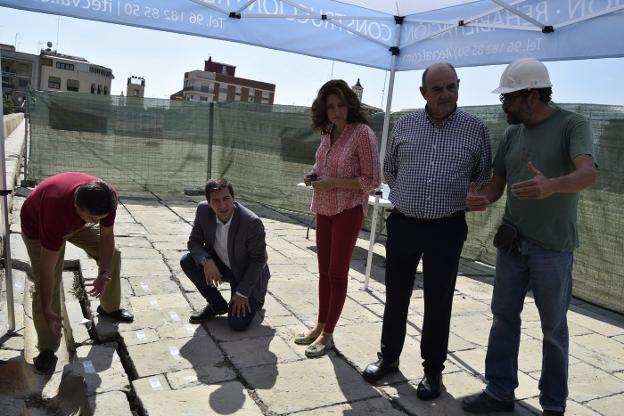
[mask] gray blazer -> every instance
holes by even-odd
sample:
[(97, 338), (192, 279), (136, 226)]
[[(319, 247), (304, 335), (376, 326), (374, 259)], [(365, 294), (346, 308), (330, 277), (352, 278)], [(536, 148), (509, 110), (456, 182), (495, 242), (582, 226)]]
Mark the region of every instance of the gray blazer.
[[(236, 291), (245, 296), (264, 302), (270, 275), (267, 260), (265, 233), (263, 223), (257, 215), (236, 201), (235, 208), (228, 236), (228, 255), (233, 276), (236, 286)], [(203, 258), (210, 258), (214, 252), (213, 248), (215, 239), (217, 218), (214, 212), (205, 201), (198, 204), (194, 224), (188, 241), (187, 246), (195, 262), (199, 267)]]

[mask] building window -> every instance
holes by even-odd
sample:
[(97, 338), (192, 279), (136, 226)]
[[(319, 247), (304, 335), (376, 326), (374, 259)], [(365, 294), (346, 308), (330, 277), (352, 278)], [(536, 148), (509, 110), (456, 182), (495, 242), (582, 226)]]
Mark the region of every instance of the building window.
[(41, 58), (40, 61), (40, 65), (43, 66), (52, 66), (52, 60), (48, 58)]
[(77, 80), (68, 79), (67, 82), (67, 91), (79, 92), (79, 81)]
[(57, 89), (61, 89), (61, 79), (57, 77), (49, 77), (48, 80), (48, 88)]
[(102, 91), (101, 89), (101, 85), (98, 84), (97, 89), (97, 94), (100, 95), (101, 95)]
[(108, 70), (103, 69), (91, 66), (89, 68), (89, 72), (92, 73), (106, 77), (112, 77), (112, 72)]
[(108, 95), (108, 88), (109, 87), (105, 86), (103, 88), (103, 93), (104, 95)]
[(97, 84), (93, 83), (91, 85), (91, 94), (95, 94), (96, 90), (96, 85)]
[(20, 88), (27, 88), (29, 83), (28, 79), (25, 79), (21, 78), (18, 80), (18, 84)]
[(74, 64), (72, 64), (61, 62), (56, 62), (56, 68), (61, 69), (73, 71), (74, 69)]

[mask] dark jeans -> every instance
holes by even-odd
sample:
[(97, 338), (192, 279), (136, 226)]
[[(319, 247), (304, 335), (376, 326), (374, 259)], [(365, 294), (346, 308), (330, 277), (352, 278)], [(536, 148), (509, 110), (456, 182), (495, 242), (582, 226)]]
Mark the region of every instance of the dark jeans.
[[(180, 264), (184, 272), (194, 284), (201, 294), (207, 301), (210, 306), (217, 312), (228, 310), (228, 323), (231, 329), (238, 331), (245, 330), (250, 324), (258, 310), (261, 306), (257, 300), (252, 297), (248, 298), (250, 308), (252, 312), (246, 311), (245, 316), (236, 317), (233, 313), (233, 308), (223, 297), (217, 288), (207, 284), (202, 267), (196, 265), (190, 253), (186, 253), (180, 260)], [(236, 293), (236, 285), (234, 277), (231, 270), (220, 260), (216, 253), (212, 253), (211, 256), (223, 277), (223, 280), (229, 282), (232, 296)]]
[(424, 301), (425, 303), (421, 342), (421, 355), (425, 373), (438, 373), (443, 371), (447, 353), (450, 321), (453, 297), (460, 255), (467, 235), (467, 227), (463, 213), (456, 214), (450, 217), (428, 221), (419, 220), (394, 212), (387, 218), (387, 227), (388, 237), (386, 247), (387, 264), (385, 277), (386, 291), (386, 300), (383, 323), (381, 345), (381, 356), (393, 361), (398, 359), (402, 351), (406, 333), (407, 315), (418, 263), (423, 258)]

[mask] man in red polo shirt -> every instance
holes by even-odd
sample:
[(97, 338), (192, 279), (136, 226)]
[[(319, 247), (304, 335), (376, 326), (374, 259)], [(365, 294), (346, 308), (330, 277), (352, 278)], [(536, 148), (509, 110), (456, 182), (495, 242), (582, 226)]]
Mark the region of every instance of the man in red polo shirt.
[(32, 302), (33, 319), (38, 337), (37, 349), (41, 352), (34, 360), (35, 368), (42, 373), (52, 373), (58, 360), (54, 353), (59, 347), (62, 327), (60, 287), (64, 258), (65, 245), (67, 241), (81, 248), (97, 262), (99, 271), (97, 278), (85, 279), (90, 295), (100, 298), (100, 305), (97, 310), (100, 315), (106, 315), (122, 322), (132, 322), (133, 315), (120, 307), (120, 252), (115, 248), (113, 227), (117, 209), (117, 194), (113, 188), (94, 176), (78, 172), (64, 172), (42, 181), (25, 201), (21, 210), (21, 221), (22, 237), (25, 243), (31, 263), (35, 285)]

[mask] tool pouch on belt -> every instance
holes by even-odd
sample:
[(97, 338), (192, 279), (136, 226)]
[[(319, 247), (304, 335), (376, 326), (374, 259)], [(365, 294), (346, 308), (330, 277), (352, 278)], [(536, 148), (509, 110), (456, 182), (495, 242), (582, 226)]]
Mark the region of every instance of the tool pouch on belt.
[(499, 227), (496, 234), (494, 238), (493, 245), (500, 250), (510, 255), (520, 255), (521, 251), (520, 247), (521, 240), (517, 230), (513, 225), (506, 223), (502, 223)]

